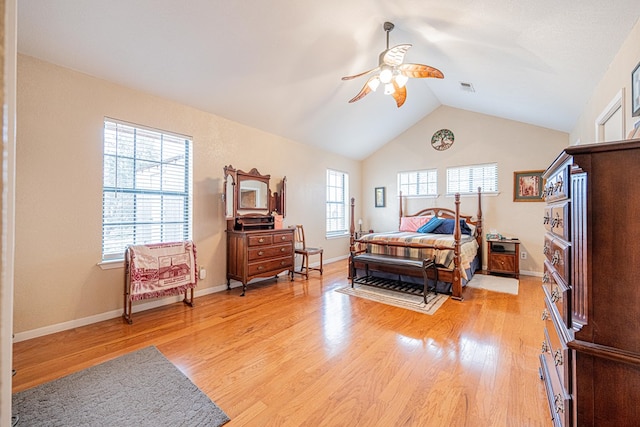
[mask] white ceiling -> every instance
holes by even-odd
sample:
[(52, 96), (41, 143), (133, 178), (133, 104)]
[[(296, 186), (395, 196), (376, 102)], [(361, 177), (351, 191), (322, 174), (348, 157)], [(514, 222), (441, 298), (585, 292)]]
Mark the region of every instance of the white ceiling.
[[(18, 5), (18, 52), (194, 107), (263, 130), (356, 159), (363, 159), (442, 105), (493, 115), (566, 132), (571, 131), (587, 100), (640, 15), (640, 0), (589, 0), (573, 1), (539, 0), (79, 0), (19, 0)], [(435, 66), (444, 73), (445, 79), (411, 79), (407, 84), (407, 102), (398, 110), (392, 97), (384, 95), (380, 89), (352, 105), (346, 102), (360, 91), (367, 77), (345, 82), (340, 78), (378, 66), (378, 55), (387, 46), (383, 23), (391, 20), (396, 26), (390, 34), (390, 46), (405, 43), (413, 44), (404, 61)], [(476, 93), (462, 92), (460, 82), (472, 82)]]

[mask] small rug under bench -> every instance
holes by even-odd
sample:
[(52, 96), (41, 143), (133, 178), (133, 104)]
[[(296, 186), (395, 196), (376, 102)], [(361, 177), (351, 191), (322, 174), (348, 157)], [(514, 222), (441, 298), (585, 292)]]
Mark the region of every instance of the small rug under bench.
[[(449, 297), (447, 294), (437, 294), (430, 292), (425, 303), (421, 290), (416, 289), (414, 293), (400, 292), (387, 287), (370, 286), (363, 284), (356, 283), (352, 289), (351, 285), (336, 289), (337, 292), (358, 297), (385, 304), (407, 309), (425, 314), (432, 315), (440, 308)], [(472, 288), (483, 289), (494, 292), (509, 293), (507, 294), (517, 295), (519, 282), (517, 279), (504, 277), (480, 274), (476, 274), (466, 286)]]

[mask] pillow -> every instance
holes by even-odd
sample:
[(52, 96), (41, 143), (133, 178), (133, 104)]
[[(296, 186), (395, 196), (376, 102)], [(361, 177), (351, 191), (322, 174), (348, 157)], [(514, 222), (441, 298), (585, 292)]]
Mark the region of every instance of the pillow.
[[(442, 223), (437, 226), (431, 233), (438, 234), (453, 234), (455, 226), (455, 219), (445, 219)], [(472, 231), (464, 219), (460, 219), (460, 224), (461, 234), (471, 235), (471, 231)]]
[(401, 220), (400, 227), (399, 231), (412, 232), (416, 232), (419, 228), (427, 223), (433, 216), (419, 216), (417, 217), (402, 217)]
[(431, 233), (439, 226), (444, 222), (444, 219), (435, 216), (432, 218), (425, 224), (418, 229), (417, 232), (422, 233)]

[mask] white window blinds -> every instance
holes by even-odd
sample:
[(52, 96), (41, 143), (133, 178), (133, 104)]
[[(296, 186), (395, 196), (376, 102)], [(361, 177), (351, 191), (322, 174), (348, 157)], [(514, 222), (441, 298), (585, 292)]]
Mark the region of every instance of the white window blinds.
[(437, 169), (432, 169), (428, 170), (424, 170), (403, 172), (398, 172), (398, 189), (402, 194), (404, 196), (433, 196), (437, 195)]
[(327, 237), (348, 234), (348, 174), (328, 169), (327, 174), (326, 199), (326, 233)]
[(456, 193), (467, 194), (475, 194), (480, 186), (483, 193), (494, 193), (498, 192), (498, 172), (496, 163), (447, 168), (447, 194), (451, 195)]
[(105, 118), (104, 125), (103, 184), (103, 222), (102, 257), (103, 261), (123, 259), (126, 246), (130, 244), (145, 244), (191, 240), (192, 188), (192, 142), (190, 137), (179, 135)]

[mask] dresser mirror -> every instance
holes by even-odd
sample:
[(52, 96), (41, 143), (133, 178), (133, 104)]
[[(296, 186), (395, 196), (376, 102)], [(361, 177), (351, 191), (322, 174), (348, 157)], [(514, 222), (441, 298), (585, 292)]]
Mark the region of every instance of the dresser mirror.
[(235, 169), (230, 165), (224, 167), (225, 180), (224, 187), (225, 215), (228, 222), (228, 229), (244, 229), (249, 222), (260, 224), (260, 228), (268, 227), (273, 221), (273, 212), (284, 216), (285, 187), (286, 178), (276, 185), (276, 192), (272, 193), (270, 187), (270, 175), (262, 175), (255, 167), (248, 172)]

